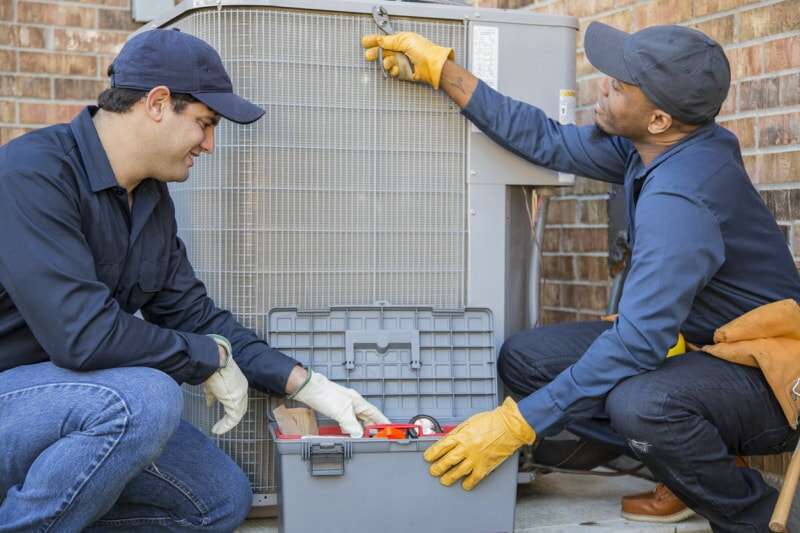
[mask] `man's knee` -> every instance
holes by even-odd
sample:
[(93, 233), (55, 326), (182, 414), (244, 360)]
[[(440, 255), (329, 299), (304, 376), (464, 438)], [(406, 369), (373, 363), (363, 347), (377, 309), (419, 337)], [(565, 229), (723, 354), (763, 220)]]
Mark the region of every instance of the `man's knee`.
[(250, 481), (242, 470), (232, 461), (226, 461), (221, 464), (216, 462), (216, 472), (208, 477), (214, 479), (220, 498), (218, 502), (214, 504), (215, 509), (211, 513), (215, 518), (210, 525), (212, 530), (233, 531), (243, 523), (249, 513), (252, 503), (253, 495)]
[(499, 353), (497, 366), (499, 377), (510, 391), (516, 395), (524, 395), (531, 392), (525, 388), (523, 382), (527, 373), (522, 362), (522, 336), (518, 333), (506, 339), (501, 348)]
[(498, 374), (509, 389), (514, 393), (520, 395), (527, 395), (547, 384), (553, 377), (546, 367), (546, 362), (548, 358), (547, 348), (554, 341), (551, 328), (545, 327), (538, 327), (533, 329), (517, 333), (506, 339), (500, 350), (498, 360)]
[(613, 430), (627, 440), (628, 444), (635, 452), (646, 454), (655, 449), (663, 453), (669, 451), (677, 442), (667, 426), (668, 419), (675, 416), (684, 417), (690, 413), (680, 413), (677, 404), (671, 400), (669, 392), (660, 388), (648, 378), (647, 373), (623, 381), (610, 392), (606, 400), (606, 410)]
[(149, 441), (156, 452), (163, 446), (174, 433), (180, 421), (183, 405), (182, 392), (179, 385), (168, 375), (156, 369), (137, 367), (135, 368), (117, 369), (124, 377), (124, 382), (116, 387), (124, 402), (130, 419), (130, 429), (145, 441)]
[(233, 510), (231, 518), (232, 522), (237, 526), (241, 524), (246, 518), (249, 513), (251, 507), (253, 495), (250, 481), (241, 469), (237, 468), (236, 472), (233, 476), (231, 491), (233, 503)]

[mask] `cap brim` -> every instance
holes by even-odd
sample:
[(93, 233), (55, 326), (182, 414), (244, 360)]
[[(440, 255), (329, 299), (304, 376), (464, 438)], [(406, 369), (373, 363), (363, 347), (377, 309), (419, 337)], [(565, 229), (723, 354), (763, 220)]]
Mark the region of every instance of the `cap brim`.
[(591, 22), (586, 31), (584, 41), (584, 48), (588, 61), (596, 68), (607, 75), (633, 85), (638, 85), (628, 71), (624, 57), (624, 43), (629, 34), (605, 24), (598, 22)]
[(215, 92), (197, 92), (190, 94), (195, 98), (205, 104), (211, 109), (227, 119), (240, 124), (249, 124), (258, 120), (264, 115), (265, 110), (246, 100), (233, 93)]

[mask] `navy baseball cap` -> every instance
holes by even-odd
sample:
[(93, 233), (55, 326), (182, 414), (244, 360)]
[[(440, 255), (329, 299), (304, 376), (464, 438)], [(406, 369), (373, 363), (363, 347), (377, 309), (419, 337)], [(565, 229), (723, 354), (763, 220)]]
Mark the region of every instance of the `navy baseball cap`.
[(154, 87), (161, 85), (167, 86), (172, 92), (189, 94), (222, 116), (236, 123), (247, 124), (254, 122), (263, 116), (264, 110), (234, 93), (231, 81), (216, 50), (201, 39), (174, 29), (155, 29), (140, 33), (128, 40), (111, 65), (111, 87), (132, 89), (148, 91)]
[(689, 124), (701, 124), (714, 118), (718, 113), (728, 93), (731, 75), (729, 63), (720, 45), (700, 31), (675, 25), (654, 26), (629, 34), (602, 23), (594, 22), (587, 27), (584, 46), (589, 62), (603, 73), (632, 85), (638, 86), (642, 91), (656, 106), (682, 122)]

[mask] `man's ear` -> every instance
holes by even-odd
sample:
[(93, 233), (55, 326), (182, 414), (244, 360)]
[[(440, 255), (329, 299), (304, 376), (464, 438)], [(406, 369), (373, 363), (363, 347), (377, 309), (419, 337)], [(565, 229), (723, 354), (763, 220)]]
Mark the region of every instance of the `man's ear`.
[(670, 129), (673, 123), (672, 116), (660, 109), (656, 108), (652, 113), (648, 126), (648, 130), (651, 135), (658, 135)]
[(171, 104), (171, 94), (169, 88), (163, 85), (155, 87), (149, 91), (145, 99), (145, 111), (150, 118), (156, 122), (163, 120), (168, 108)]

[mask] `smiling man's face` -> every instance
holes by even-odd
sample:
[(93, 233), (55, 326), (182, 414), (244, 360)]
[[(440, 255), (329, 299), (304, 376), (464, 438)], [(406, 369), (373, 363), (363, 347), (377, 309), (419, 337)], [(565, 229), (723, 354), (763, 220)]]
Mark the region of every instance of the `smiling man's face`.
[(215, 128), (219, 121), (219, 115), (202, 103), (194, 102), (187, 105), (180, 111), (176, 113), (169, 105), (163, 121), (159, 126), (161, 141), (157, 161), (153, 162), (157, 172), (152, 177), (164, 182), (178, 182), (186, 180), (190, 169), (194, 163), (194, 159), (205, 152), (211, 153), (214, 148), (214, 138)]

